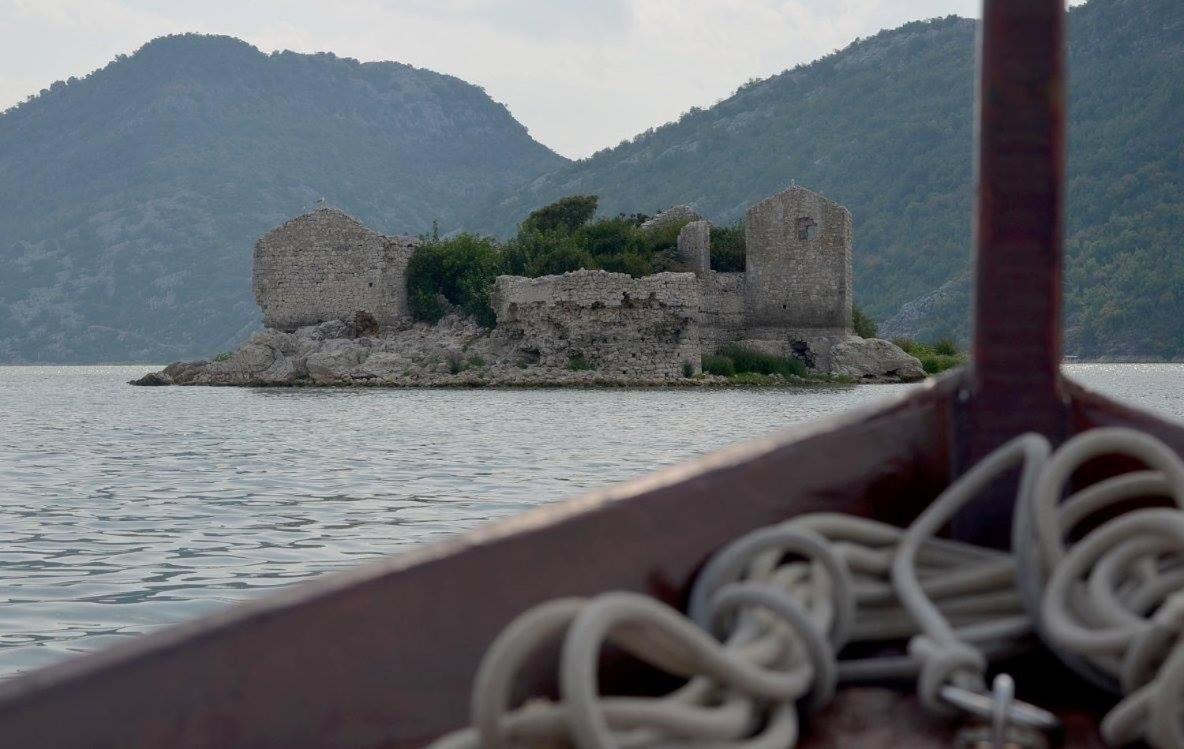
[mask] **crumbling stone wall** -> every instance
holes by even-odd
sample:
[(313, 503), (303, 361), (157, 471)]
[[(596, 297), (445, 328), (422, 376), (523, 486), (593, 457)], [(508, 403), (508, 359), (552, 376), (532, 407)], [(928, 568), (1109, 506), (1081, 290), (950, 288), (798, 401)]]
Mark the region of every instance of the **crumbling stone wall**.
[(696, 220), (687, 224), (681, 229), (677, 239), (677, 251), (680, 258), (687, 263), (690, 269), (697, 274), (701, 275), (710, 271), (710, 223), (705, 220)]
[(703, 353), (714, 353), (720, 347), (744, 338), (747, 323), (746, 306), (746, 277), (744, 272), (723, 273), (708, 271), (700, 275), (701, 291), (700, 336)]
[(698, 279), (692, 273), (663, 273), (636, 279), (625, 274), (582, 270), (561, 275), (536, 278), (505, 276), (497, 277), (492, 299), (498, 322), (495, 334), (512, 342), (524, 363), (561, 368), (586, 364), (608, 374), (651, 379), (683, 377), (685, 362), (697, 373), (700, 368), (700, 322), (701, 294)]
[(745, 216), (748, 315), (750, 327), (763, 328), (850, 330), (853, 280), (851, 251), (852, 243), (852, 217), (846, 209), (818, 194), (800, 187), (793, 187), (753, 206)]
[(407, 265), (418, 243), (417, 239), (403, 236), (389, 237), (376, 233), (341, 211), (329, 208), (322, 208), (291, 220), (267, 234), (256, 243), (253, 264), (253, 289), (267, 327), (286, 331), (335, 319), (352, 320), (359, 311), (370, 314), (380, 327), (395, 327), (408, 321), (405, 274)]
[(694, 209), (687, 205), (675, 205), (650, 218), (641, 224), (640, 228), (646, 231), (663, 229), (681, 225), (703, 219)]

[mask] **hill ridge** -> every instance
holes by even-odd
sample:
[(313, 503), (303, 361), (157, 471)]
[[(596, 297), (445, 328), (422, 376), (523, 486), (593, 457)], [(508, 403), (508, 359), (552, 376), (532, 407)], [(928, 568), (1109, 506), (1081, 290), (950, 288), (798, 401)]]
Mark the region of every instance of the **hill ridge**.
[[(464, 219), (467, 226), (505, 235), (531, 209), (568, 194), (599, 194), (604, 214), (647, 212), (685, 203), (717, 222), (733, 223), (753, 201), (795, 180), (851, 208), (855, 218), (856, 294), (861, 304), (880, 320), (889, 320), (913, 301), (926, 300), (925, 313), (905, 332), (925, 338), (969, 338), (969, 284), (952, 283), (970, 268), (976, 20), (947, 16), (888, 29), (820, 59), (747, 84), (711, 107), (693, 108), (678, 119), (530, 181), (519, 189), (478, 206)], [(1066, 318), (1068, 349), (1088, 357), (1184, 358), (1184, 290), (1184, 262), (1178, 237), (1184, 236), (1184, 99), (1184, 5), (1173, 0), (1093, 0), (1069, 11), (1070, 137)], [(949, 293), (927, 298), (943, 286)]]
[(250, 250), (257, 236), (324, 199), (384, 233), (414, 234), (456, 225), (461, 207), (490, 193), (504, 191), (567, 161), (529, 136), (528, 130), (480, 88), (453, 76), (390, 62), (364, 63), (329, 53), (263, 52), (246, 42), (222, 35), (183, 34), (157, 38), (83, 77), (53, 84), (42, 94), (0, 114), (0, 317), (0, 362), (156, 361), (203, 356), (231, 347), (260, 319), (250, 293)]

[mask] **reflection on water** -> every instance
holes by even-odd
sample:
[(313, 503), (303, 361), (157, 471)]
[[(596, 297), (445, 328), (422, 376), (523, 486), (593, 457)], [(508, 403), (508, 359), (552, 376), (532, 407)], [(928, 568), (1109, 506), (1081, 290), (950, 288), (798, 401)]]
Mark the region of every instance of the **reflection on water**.
[[(545, 502), (618, 481), (801, 421), (900, 393), (906, 386), (717, 391), (657, 390), (254, 390), (219, 388), (133, 388), (122, 384), (146, 367), (0, 368), (0, 487), (0, 674), (9, 674), (192, 616), (281, 585), (451, 533)], [(1184, 368), (1171, 365), (1081, 365), (1071, 370), (1090, 384), (1184, 414), (1177, 386)]]

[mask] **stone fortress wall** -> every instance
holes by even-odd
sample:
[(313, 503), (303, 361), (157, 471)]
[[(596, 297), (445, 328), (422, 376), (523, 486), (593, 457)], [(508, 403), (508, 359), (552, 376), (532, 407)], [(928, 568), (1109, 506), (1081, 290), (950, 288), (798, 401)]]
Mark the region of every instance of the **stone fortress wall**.
[(266, 327), (286, 331), (327, 321), (352, 319), (357, 311), (367, 312), (383, 327), (397, 326), (408, 321), (405, 277), (407, 265), (420, 240), (404, 236), (389, 237), (376, 233), (341, 211), (330, 208), (319, 208), (286, 223), (262, 237), (255, 245), (253, 260), (253, 288)]
[(715, 272), (709, 270), (699, 274), (701, 299), (700, 316), (700, 337), (704, 353), (713, 353), (723, 346), (745, 338), (747, 329), (746, 292), (747, 274), (742, 272)]
[(747, 294), (748, 323), (753, 328), (821, 329), (848, 330), (851, 326), (852, 304), (852, 218), (846, 208), (804, 188), (795, 187), (756, 203), (745, 215)]
[(692, 372), (700, 370), (699, 312), (701, 307), (699, 282), (693, 273), (661, 273), (638, 279), (626, 274), (584, 270), (553, 276), (534, 278), (503, 276), (496, 279), (492, 300), (497, 317), (496, 336), (512, 343), (522, 363), (558, 368), (590, 367), (604, 373), (646, 379), (681, 378), (687, 365)]
[[(683, 205), (650, 219), (652, 226), (685, 225), (679, 235), (678, 250), (693, 272), (660, 274), (643, 278), (599, 271), (582, 271), (536, 279), (498, 277), (492, 297), (498, 323), (493, 334), (516, 347), (522, 363), (556, 367), (587, 363), (607, 373), (641, 377), (682, 377), (686, 362), (698, 372), (701, 356), (733, 342), (783, 356), (797, 356), (819, 372), (831, 371), (831, 348), (851, 340), (852, 270), (852, 222), (850, 212), (819, 194), (794, 186), (755, 205), (745, 215), (747, 270), (735, 274), (710, 270), (710, 224)], [(254, 287), (267, 327), (287, 330), (368, 312), (382, 329), (409, 325), (404, 271), (418, 241), (409, 237), (388, 237), (375, 233), (338, 210), (321, 208), (287, 223), (263, 237), (255, 246)]]

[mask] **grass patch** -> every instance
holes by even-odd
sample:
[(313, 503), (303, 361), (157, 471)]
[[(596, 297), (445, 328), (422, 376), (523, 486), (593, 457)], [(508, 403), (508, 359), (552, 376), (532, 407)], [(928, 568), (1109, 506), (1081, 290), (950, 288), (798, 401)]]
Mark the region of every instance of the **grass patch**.
[(761, 386), (782, 383), (784, 382), (779, 378), (775, 378), (771, 375), (767, 375), (758, 373), (742, 372), (735, 375), (730, 378), (731, 383), (738, 385), (748, 385)]
[(940, 373), (964, 364), (968, 361), (968, 356), (963, 352), (959, 352), (953, 341), (946, 339), (941, 340), (931, 345), (924, 344), (909, 338), (895, 338), (892, 342), (907, 353), (915, 357), (920, 361), (925, 372), (932, 375)]
[(736, 375), (736, 369), (732, 360), (726, 356), (716, 355), (704, 355), (702, 358), (702, 368), (705, 373), (719, 376), (730, 377)]
[(780, 375), (786, 378), (799, 377), (804, 377), (809, 373), (804, 363), (798, 359), (781, 357), (752, 350), (735, 344), (731, 344), (720, 349), (718, 354), (731, 360), (737, 374), (750, 373), (768, 375)]

